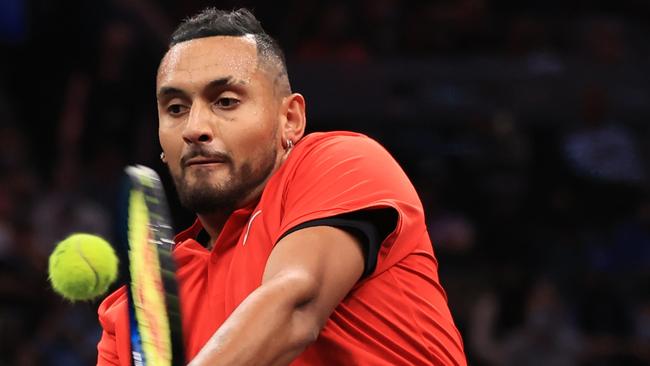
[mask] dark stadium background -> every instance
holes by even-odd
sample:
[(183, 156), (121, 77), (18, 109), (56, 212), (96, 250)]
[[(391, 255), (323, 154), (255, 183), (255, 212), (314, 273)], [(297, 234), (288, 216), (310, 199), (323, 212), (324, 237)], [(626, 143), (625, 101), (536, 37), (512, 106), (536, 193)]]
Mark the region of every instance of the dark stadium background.
[[(72, 231), (89, 231), (116, 238), (117, 193), (123, 165), (140, 162), (165, 172), (160, 162), (154, 92), (155, 71), (174, 25), (209, 4), (224, 8), (250, 6), (286, 50), (293, 88), (307, 96), (309, 131), (343, 129), (363, 132), (381, 141), (401, 163), (414, 182), (426, 207), (429, 228), (440, 264), (440, 272), (471, 365), (650, 365), (650, 147), (650, 7), (648, 1), (490, 1), (486, 0), (422, 1), (369, 0), (355, 2), (302, 0), (282, 2), (240, 1), (69, 0), (3, 0), (0, 4), (0, 365), (87, 365), (95, 362), (99, 329), (95, 313), (98, 302), (70, 305), (53, 294), (46, 280), (46, 259), (54, 244)], [(177, 229), (193, 219), (172, 202)]]

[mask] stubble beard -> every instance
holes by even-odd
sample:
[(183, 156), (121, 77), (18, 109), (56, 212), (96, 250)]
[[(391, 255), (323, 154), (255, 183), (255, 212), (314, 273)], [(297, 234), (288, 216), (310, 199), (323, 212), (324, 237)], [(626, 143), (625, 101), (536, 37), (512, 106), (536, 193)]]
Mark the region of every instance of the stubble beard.
[[(197, 170), (191, 173), (186, 169), (182, 169), (180, 174), (171, 174), (177, 190), (180, 202), (187, 209), (198, 214), (224, 214), (232, 212), (240, 207), (253, 191), (266, 181), (274, 170), (277, 154), (277, 150), (272, 146), (254, 168), (252, 161), (245, 162), (239, 167), (235, 167), (232, 160), (226, 164), (230, 174), (226, 181), (215, 183), (211, 181), (211, 175), (209, 171)], [(193, 184), (188, 184), (187, 174), (194, 175)]]

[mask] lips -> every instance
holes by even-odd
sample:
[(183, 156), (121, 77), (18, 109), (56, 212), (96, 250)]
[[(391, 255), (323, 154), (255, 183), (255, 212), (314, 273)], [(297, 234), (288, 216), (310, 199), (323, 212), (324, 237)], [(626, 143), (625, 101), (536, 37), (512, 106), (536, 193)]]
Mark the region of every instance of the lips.
[(222, 159), (214, 158), (199, 157), (195, 157), (190, 159), (186, 161), (185, 166), (201, 165), (214, 164), (221, 164), (226, 162)]

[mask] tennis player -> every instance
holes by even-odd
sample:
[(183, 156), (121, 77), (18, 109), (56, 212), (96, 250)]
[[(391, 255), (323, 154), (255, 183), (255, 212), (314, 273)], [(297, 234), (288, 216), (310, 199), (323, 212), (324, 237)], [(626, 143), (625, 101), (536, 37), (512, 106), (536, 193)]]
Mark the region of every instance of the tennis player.
[[(175, 251), (187, 361), (193, 365), (466, 365), (461, 336), (455, 327), (437, 272), (437, 265), (425, 224), (422, 205), (409, 179), (388, 152), (372, 139), (353, 132), (305, 133), (306, 116), (304, 96), (292, 92), (282, 51), (251, 13), (244, 9), (231, 12), (207, 9), (178, 26), (157, 73), (157, 96), (162, 156), (174, 180), (182, 204), (197, 215), (194, 225), (177, 235)], [(98, 310), (103, 332), (98, 348), (98, 365), (128, 365), (131, 361), (125, 288), (121, 288), (106, 298)], [(354, 100), (341, 100), (354, 109)]]

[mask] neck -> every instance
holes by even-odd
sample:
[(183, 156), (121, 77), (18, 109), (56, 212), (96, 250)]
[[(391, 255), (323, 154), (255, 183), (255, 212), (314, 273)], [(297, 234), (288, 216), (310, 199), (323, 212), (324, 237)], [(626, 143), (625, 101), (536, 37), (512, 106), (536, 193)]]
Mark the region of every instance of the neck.
[(219, 236), (226, 222), (235, 210), (245, 207), (251, 204), (255, 201), (258, 200), (261, 195), (264, 185), (261, 185), (248, 194), (245, 199), (236, 204), (234, 208), (221, 210), (217, 212), (198, 214), (197, 215), (204, 229), (210, 235), (210, 242), (208, 246), (210, 250)]
[(223, 228), (224, 225), (231, 213), (232, 212), (228, 212), (224, 213), (221, 212), (219, 213), (199, 214), (197, 215), (204, 229), (210, 237), (210, 242), (208, 245), (208, 249), (211, 249)]

